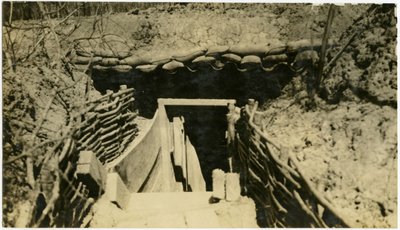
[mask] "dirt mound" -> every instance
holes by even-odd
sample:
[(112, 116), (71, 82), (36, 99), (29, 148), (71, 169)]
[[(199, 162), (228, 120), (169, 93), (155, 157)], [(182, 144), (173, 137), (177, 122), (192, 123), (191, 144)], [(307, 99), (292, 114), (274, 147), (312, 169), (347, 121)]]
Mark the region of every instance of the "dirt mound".
[[(330, 74), (325, 81), (326, 92), (329, 100), (337, 101), (349, 94), (349, 90), (358, 97), (372, 102), (379, 105), (389, 105), (393, 107), (397, 106), (396, 100), (397, 84), (397, 72), (396, 43), (396, 36), (397, 32), (396, 25), (396, 20), (393, 7), (385, 6), (382, 7), (372, 8), (367, 17), (366, 17), (345, 33), (350, 35), (343, 40), (348, 39), (353, 33), (357, 33), (353, 41), (336, 63)], [(339, 52), (336, 48), (332, 53)]]
[[(53, 33), (59, 36), (61, 46), (50, 36), (49, 23), (45, 21), (15, 22), (14, 26), (33, 27), (29, 29), (13, 29), (9, 36), (15, 43), (14, 58), (27, 61), (14, 63), (18, 65), (14, 74), (7, 66), (7, 54), (3, 64), (3, 160), (8, 161), (33, 146), (61, 136), (63, 127), (69, 123), (68, 119), (86, 97), (98, 97), (99, 93), (93, 89), (90, 95), (85, 95), (86, 87), (91, 85), (87, 75), (72, 69), (73, 74), (61, 74), (55, 68), (61, 61), (57, 49), (61, 48), (61, 57), (73, 48), (108, 48), (119, 51), (129, 51), (139, 55), (158, 57), (194, 48), (242, 43), (259, 44), (275, 41), (309, 38), (321, 38), (327, 17), (328, 5), (314, 6), (307, 4), (195, 4), (161, 4), (145, 9), (136, 9), (129, 14), (106, 14), (87, 17), (71, 17), (64, 21), (54, 20), (59, 25)], [(351, 44), (340, 57), (323, 83), (324, 89), (315, 111), (305, 110), (301, 79), (297, 76), (285, 90), (287, 94), (267, 104), (265, 124), (270, 135), (294, 152), (319, 190), (325, 193), (327, 197), (360, 227), (396, 227), (397, 205), (397, 178), (396, 149), (397, 145), (396, 92), (396, 21), (393, 4), (370, 8), (368, 21), (358, 17), (371, 5), (347, 5), (340, 8), (333, 25), (332, 38), (342, 44), (356, 31), (359, 25), (364, 25)], [(3, 197), (3, 224), (14, 227), (15, 207), (19, 201), (29, 200), (30, 185), (26, 173), (26, 164), (24, 157), (3, 165), (4, 192)], [(31, 139), (36, 127), (43, 119), (43, 125), (35, 141)], [(52, 145), (44, 145), (36, 155), (44, 154)], [(339, 47), (329, 54), (331, 59), (338, 51)], [(3, 38), (3, 51), (7, 44)], [(53, 95), (54, 89), (58, 89), (58, 94)]]
[[(396, 40), (396, 19), (394, 15), (394, 6), (372, 6), (369, 11), (368, 19), (360, 20), (345, 33), (351, 34), (358, 32), (355, 40), (338, 60), (324, 82), (326, 90), (321, 95), (325, 100), (317, 98), (317, 107), (311, 111), (307, 109), (305, 105), (307, 92), (302, 91), (289, 99), (288, 95), (295, 89), (302, 89), (300, 77), (294, 78), (291, 86), (287, 86), (287, 94), (265, 106), (266, 110), (265, 114), (264, 125), (271, 138), (293, 152), (318, 190), (326, 196), (355, 227), (397, 227), (397, 131), (396, 70), (397, 66), (395, 50)], [(341, 49), (338, 48), (332, 51), (332, 57)], [(285, 161), (288, 156), (281, 156)], [(358, 31), (361, 26), (362, 34)]]

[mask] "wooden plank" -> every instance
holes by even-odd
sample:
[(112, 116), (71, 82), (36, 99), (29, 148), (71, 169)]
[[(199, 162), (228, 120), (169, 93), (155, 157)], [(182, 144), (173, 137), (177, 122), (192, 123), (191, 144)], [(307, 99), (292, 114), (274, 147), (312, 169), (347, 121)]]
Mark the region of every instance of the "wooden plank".
[(129, 203), (130, 193), (126, 186), (123, 182), (118, 173), (114, 172), (115, 173), (110, 173), (107, 175), (107, 179), (106, 192), (105, 191), (106, 196), (110, 199), (110, 201), (114, 203), (118, 206), (123, 209), (126, 209)]
[[(183, 122), (180, 123), (181, 127), (182, 133), (181, 137), (180, 135), (181, 141), (180, 140), (182, 152), (181, 158), (182, 157), (181, 161), (182, 163), (182, 168), (183, 176), (186, 180), (186, 190), (188, 189), (187, 185), (188, 173), (188, 169), (187, 154), (186, 149), (187, 151), (185, 144), (185, 135), (184, 131)], [(181, 122), (183, 120), (183, 118), (181, 118)]]
[(174, 117), (173, 120), (173, 125), (174, 149), (173, 154), (175, 166), (183, 167), (184, 162), (182, 161), (183, 157), (184, 145), (182, 141), (183, 137), (183, 132), (182, 128), (183, 126), (180, 118), (178, 117)]
[(75, 173), (78, 179), (79, 180), (88, 187), (92, 188), (90, 192), (91, 192), (91, 196), (95, 196), (99, 195), (101, 191), (105, 190), (106, 181), (106, 177), (107, 173), (105, 168), (92, 151), (81, 151), (79, 155), (79, 159), (77, 163), (77, 169)]
[(194, 147), (191, 143), (188, 137), (186, 137), (186, 142), (187, 164), (187, 171), (188, 169), (187, 181), (191, 188), (192, 188), (192, 192), (201, 192), (206, 191), (206, 184), (203, 176), (198, 158)]
[(225, 173), (220, 169), (214, 169), (212, 172), (212, 176), (213, 198), (220, 199), (222, 200), (225, 199)]
[(174, 149), (174, 128), (173, 123), (169, 123), (168, 128), (169, 133), (168, 144), (168, 150), (173, 153)]
[(236, 201), (238, 198), (239, 200), (241, 188), (240, 187), (239, 174), (237, 173), (226, 173), (225, 178), (225, 184), (226, 200), (229, 201)]
[(158, 99), (158, 103), (159, 105), (163, 105), (188, 106), (228, 106), (228, 104), (236, 104), (236, 100), (232, 99), (182, 99), (164, 98), (160, 98)]
[(161, 146), (160, 127), (160, 122), (159, 111), (157, 110), (149, 127), (145, 133), (143, 134), (131, 144), (127, 148), (124, 152), (122, 156), (118, 158), (106, 166), (109, 168), (115, 167), (115, 169), (120, 175), (122, 179), (125, 183), (131, 192), (137, 192), (143, 184), (150, 172), (156, 160)]

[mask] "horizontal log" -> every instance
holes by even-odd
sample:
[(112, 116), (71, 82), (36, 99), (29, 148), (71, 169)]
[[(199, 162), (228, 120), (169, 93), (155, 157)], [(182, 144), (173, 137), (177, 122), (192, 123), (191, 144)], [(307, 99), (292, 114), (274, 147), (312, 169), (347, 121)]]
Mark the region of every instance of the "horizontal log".
[(114, 160), (120, 156), (122, 155), (119, 153), (114, 154), (116, 155), (111, 156), (105, 160), (106, 165), (107, 164), (110, 163)]
[(132, 129), (126, 131), (122, 133), (122, 137), (124, 138), (128, 138), (127, 137), (136, 133), (137, 133), (138, 129), (136, 128)]
[(91, 135), (83, 142), (78, 141), (80, 142), (78, 143), (81, 143), (82, 146), (89, 146), (89, 144), (93, 142), (93, 141), (98, 139), (99, 135), (99, 131), (96, 131), (95, 133)]
[(119, 133), (120, 129), (121, 128), (117, 128), (117, 129), (101, 136), (99, 138), (103, 141), (111, 137), (112, 137), (118, 133)]
[(158, 100), (158, 104), (167, 106), (171, 105), (178, 106), (228, 106), (228, 104), (236, 104), (236, 100), (232, 99), (181, 99), (163, 98), (159, 98)]
[(81, 128), (81, 133), (82, 135), (88, 133), (86, 132), (91, 132), (95, 131), (96, 128), (99, 123), (99, 120), (95, 120), (93, 123), (85, 127)]
[(113, 98), (124, 95), (124, 96), (131, 95), (133, 97), (134, 88), (128, 88), (126, 89), (121, 89), (117, 92), (112, 94), (112, 96)]
[(89, 111), (93, 109), (101, 103), (104, 102), (108, 102), (110, 97), (112, 96), (113, 92), (111, 91), (107, 91), (106, 94), (103, 95), (99, 98), (87, 101), (87, 102), (84, 103), (87, 104), (92, 104), (92, 107), (94, 108), (85, 108), (85, 111)]
[(121, 106), (121, 104), (117, 104), (119, 105), (114, 109), (110, 111), (102, 113), (101, 112), (98, 116), (99, 119), (109, 120), (107, 119), (113, 119), (109, 117), (112, 116), (113, 116), (120, 112)]
[(102, 146), (105, 146), (105, 151), (107, 152), (116, 151), (119, 147), (119, 141), (117, 140), (115, 140), (114, 143), (106, 146), (104, 145)]
[(134, 120), (138, 115), (138, 113), (134, 112), (128, 112), (126, 113), (121, 116), (121, 120), (126, 120), (124, 121), (130, 122)]
[(101, 127), (100, 130), (100, 134), (106, 134), (111, 131), (117, 129), (119, 126), (120, 125), (116, 123), (111, 125)]
[(97, 140), (88, 146), (90, 149), (91, 150), (96, 153), (98, 150), (99, 152), (102, 143), (98, 140)]
[(137, 124), (133, 121), (129, 121), (131, 122), (126, 122), (122, 127), (121, 129), (123, 132), (127, 130), (129, 126), (134, 126)]
[(119, 102), (119, 98), (115, 98), (112, 102), (108, 102), (107, 104), (107, 102), (100, 104), (93, 109), (98, 112), (98, 111), (107, 110), (108, 110), (113, 107)]
[(87, 140), (91, 135), (92, 137), (93, 133), (86, 133), (86, 134), (82, 136), (82, 134), (78, 140), (80, 143), (86, 142), (84, 141)]
[(115, 114), (108, 115), (108, 116), (103, 118), (101, 121), (101, 125), (102, 127), (106, 126), (106, 124), (110, 125), (114, 123), (110, 122), (111, 121), (115, 119), (116, 117), (121, 116), (122, 111), (121, 110), (117, 110)]
[(108, 119), (103, 119), (101, 122), (101, 126), (107, 126), (111, 125), (116, 122), (118, 122), (121, 118), (122, 117), (121, 114), (119, 114), (114, 117), (111, 118), (113, 119), (106, 118)]
[(119, 100), (121, 104), (125, 106), (127, 104), (134, 101), (135, 100), (134, 97), (133, 93), (134, 91), (133, 88), (131, 92), (129, 92), (122, 94), (117, 93), (112, 97), (117, 97), (121, 99)]
[(100, 159), (101, 156), (104, 152), (104, 146), (100, 146), (100, 147), (97, 152), (95, 152), (97, 158)]
[(102, 141), (102, 145), (106, 147), (107, 147), (116, 143), (120, 141), (115, 139), (119, 139), (117, 138), (111, 138), (111, 139), (106, 141)]
[(132, 104), (135, 100), (133, 97), (128, 100), (122, 103), (121, 110), (125, 112), (127, 111), (130, 106), (132, 106)]

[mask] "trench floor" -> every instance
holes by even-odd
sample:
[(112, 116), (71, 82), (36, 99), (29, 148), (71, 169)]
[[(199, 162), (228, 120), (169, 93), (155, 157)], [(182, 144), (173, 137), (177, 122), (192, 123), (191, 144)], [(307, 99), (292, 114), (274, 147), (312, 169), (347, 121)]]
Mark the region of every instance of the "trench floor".
[(240, 227), (253, 228), (258, 227), (256, 222), (255, 203), (249, 198), (241, 196), (239, 200), (232, 202), (222, 201), (210, 204), (211, 192), (168, 192), (166, 193), (132, 193), (129, 202), (129, 204), (125, 210), (120, 209), (110, 202), (104, 199), (96, 203), (95, 214), (91, 222), (90, 227), (104, 228), (105, 227), (118, 227), (122, 228), (131, 227), (139, 228), (150, 227), (155, 228), (160, 227), (181, 228), (179, 227), (196, 228), (208, 228), (223, 227), (227, 228)]

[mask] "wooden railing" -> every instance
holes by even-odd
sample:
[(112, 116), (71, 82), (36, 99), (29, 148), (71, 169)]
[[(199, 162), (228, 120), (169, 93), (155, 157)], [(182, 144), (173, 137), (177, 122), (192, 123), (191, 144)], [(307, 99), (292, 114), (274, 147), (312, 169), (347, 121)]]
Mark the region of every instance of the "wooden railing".
[(244, 185), (247, 189), (247, 193), (252, 197), (261, 208), (261, 214), (266, 221), (267, 227), (351, 227), (330, 202), (319, 192), (314, 187), (307, 176), (303, 172), (296, 159), (290, 153), (288, 163), (283, 162), (278, 158), (277, 151), (284, 151), (281, 147), (268, 138), (266, 133), (262, 131), (259, 126), (254, 123), (255, 116), (258, 103), (246, 105), (243, 114), (242, 124), (243, 129), (237, 135), (238, 142), (237, 149), (239, 160), (241, 167), (241, 173), (244, 178)]

